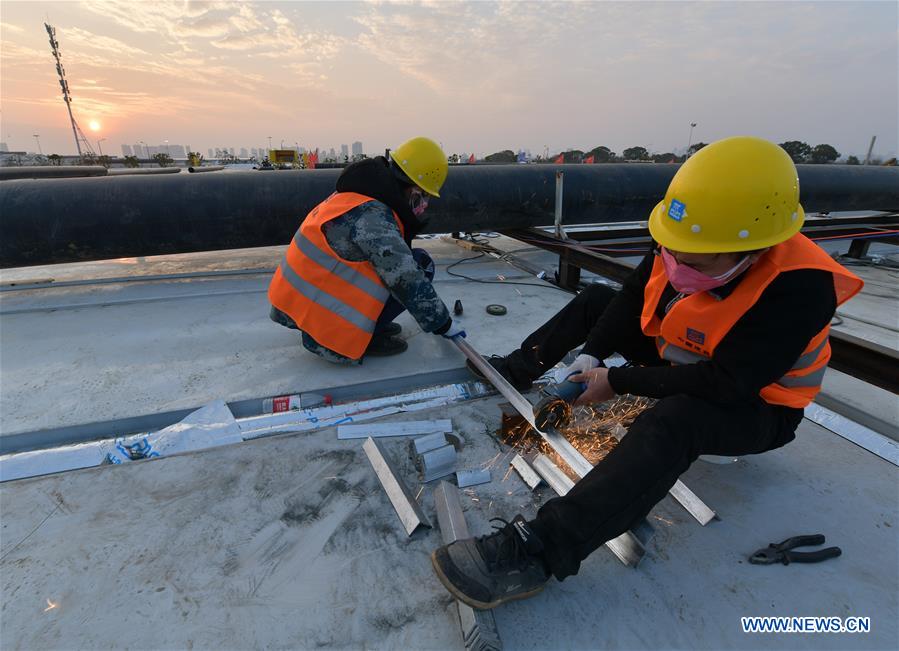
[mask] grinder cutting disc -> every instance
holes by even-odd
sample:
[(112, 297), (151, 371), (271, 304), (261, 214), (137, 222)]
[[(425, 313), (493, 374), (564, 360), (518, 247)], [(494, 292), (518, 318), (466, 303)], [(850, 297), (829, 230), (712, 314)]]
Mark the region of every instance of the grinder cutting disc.
[(559, 398), (554, 396), (547, 396), (540, 401), (534, 408), (535, 422), (538, 428), (542, 430), (547, 428), (556, 429), (563, 427), (567, 424), (571, 416), (571, 405)]

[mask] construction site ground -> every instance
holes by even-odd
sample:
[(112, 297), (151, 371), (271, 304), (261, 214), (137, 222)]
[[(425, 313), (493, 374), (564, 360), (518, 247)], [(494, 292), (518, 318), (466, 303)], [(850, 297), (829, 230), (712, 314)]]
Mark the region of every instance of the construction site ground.
[[(408, 538), (362, 451), (362, 440), (338, 441), (334, 428), (287, 434), (160, 459), (87, 469), (0, 484), (0, 648), (369, 648), (462, 649), (455, 606), (433, 575), (428, 555), (442, 541), (437, 530), (419, 530)], [(724, 464), (698, 461), (682, 478), (721, 518), (703, 527), (668, 496), (647, 517), (656, 532), (638, 569), (625, 568), (605, 547), (595, 551), (575, 577), (549, 584), (541, 595), (494, 611), (505, 649), (613, 648), (634, 649), (899, 649), (899, 497), (896, 466), (805, 419), (794, 442), (777, 451)], [(464, 377), (464, 358), (449, 341), (421, 332), (407, 314), (399, 319), (410, 347), (399, 357), (368, 360), (359, 367), (335, 367), (302, 350), (297, 334), (269, 321), (265, 287), (282, 249), (271, 248), (3, 271), (1, 285), (54, 282), (0, 294), (0, 339), (2, 358), (1, 436), (201, 406), (215, 398), (229, 401), (351, 387), (401, 391), (427, 385), (438, 377)], [(489, 256), (458, 265), (451, 270), (498, 283), (479, 283), (447, 276), (447, 265), (475, 254), (438, 239), (423, 242), (438, 264), (436, 287), (448, 305), (461, 298), (469, 341), (482, 353), (506, 353), (571, 297), (558, 289), (506, 284), (510, 281), (541, 284), (534, 276)], [(458, 468), (491, 467), (493, 482), (462, 490), (463, 509), (473, 535), (488, 533), (492, 517), (530, 516), (553, 494), (545, 486), (532, 493), (508, 467), (509, 451), (498, 440), (499, 396), (383, 418), (376, 422), (449, 418), (464, 443)], [(871, 632), (858, 634), (744, 635), (739, 618), (753, 615), (871, 617)], [(813, 565), (750, 566), (747, 555), (773, 541), (819, 532), (844, 551), (840, 558)], [(881, 422), (896, 424), (896, 398), (844, 377), (831, 392), (862, 410), (869, 396)], [(434, 521), (433, 482), (421, 486), (404, 438), (381, 439), (428, 516)], [(888, 326), (897, 291), (886, 277), (883, 301), (867, 308)], [(551, 270), (554, 256), (533, 249), (518, 252), (532, 265)], [(230, 271), (240, 274), (147, 279), (155, 275)], [(507, 306), (506, 317), (489, 316), (483, 308), (493, 302)], [(103, 277), (124, 281), (60, 286)], [(505, 249), (522, 249), (516, 242), (493, 240)]]

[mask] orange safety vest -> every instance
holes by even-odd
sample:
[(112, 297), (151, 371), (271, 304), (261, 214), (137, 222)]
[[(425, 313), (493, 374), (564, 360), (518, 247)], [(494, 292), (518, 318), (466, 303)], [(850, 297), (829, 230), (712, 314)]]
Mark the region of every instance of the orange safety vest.
[[(290, 316), (299, 328), (324, 347), (352, 359), (361, 358), (370, 342), (378, 318), (390, 294), (369, 261), (348, 261), (339, 256), (328, 243), (322, 230), (324, 224), (373, 199), (365, 195), (349, 192), (339, 192), (332, 195), (313, 209), (301, 224), (269, 286), (268, 297), (273, 306)], [(394, 217), (401, 234), (405, 232), (401, 221), (394, 211)]]
[[(707, 292), (689, 295), (676, 302), (661, 320), (656, 314), (657, 306), (668, 281), (660, 255), (655, 258), (650, 278), (645, 288), (641, 327), (644, 334), (654, 338), (660, 356), (674, 364), (695, 363), (713, 358), (716, 347), (734, 325), (756, 302), (766, 288), (782, 272), (803, 269), (817, 269), (832, 272), (837, 304), (843, 304), (863, 288), (862, 280), (840, 265), (804, 235), (796, 234), (786, 241), (773, 247), (753, 264), (730, 295), (722, 300)], [(801, 408), (809, 404), (820, 390), (826, 366), (831, 356), (828, 325), (814, 336), (786, 375), (761, 389), (760, 396), (770, 404)]]

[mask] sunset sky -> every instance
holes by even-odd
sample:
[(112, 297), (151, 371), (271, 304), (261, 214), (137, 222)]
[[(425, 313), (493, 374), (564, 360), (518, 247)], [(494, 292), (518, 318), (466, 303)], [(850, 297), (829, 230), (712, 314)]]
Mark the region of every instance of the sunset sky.
[(500, 149), (530, 149), (534, 154), (605, 145), (618, 152), (635, 144), (657, 152), (684, 150), (694, 121), (694, 143), (739, 134), (833, 144), (841, 153), (863, 156), (872, 135), (878, 135), (875, 153), (896, 156), (899, 113), (899, 40), (896, 2), (496, 2), (167, 2), (160, 0), (49, 2), (1, 0), (0, 5), (0, 112), (2, 138), (12, 150), (36, 150), (33, 134), (39, 134), (43, 153), (75, 153), (43, 22), (56, 26), (78, 122), (93, 141), (104, 137), (103, 151), (120, 154), (120, 143), (180, 143), (205, 153), (208, 147), (260, 147), (268, 143), (329, 148), (361, 139), (367, 153), (376, 153), (413, 135), (427, 135), (443, 143), (447, 152), (487, 154)]

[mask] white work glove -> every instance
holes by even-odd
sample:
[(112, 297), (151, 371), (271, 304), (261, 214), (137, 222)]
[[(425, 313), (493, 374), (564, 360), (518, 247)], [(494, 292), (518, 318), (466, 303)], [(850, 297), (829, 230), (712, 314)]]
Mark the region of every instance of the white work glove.
[(455, 319), (451, 319), (450, 328), (445, 332), (440, 335), (448, 339), (451, 339), (455, 337), (460, 336), (464, 338), (466, 337), (466, 333), (462, 326)]
[(553, 381), (557, 384), (565, 381), (571, 375), (575, 373), (582, 373), (597, 367), (600, 365), (600, 360), (590, 355), (584, 354), (579, 354), (571, 364), (555, 371), (553, 375)]

